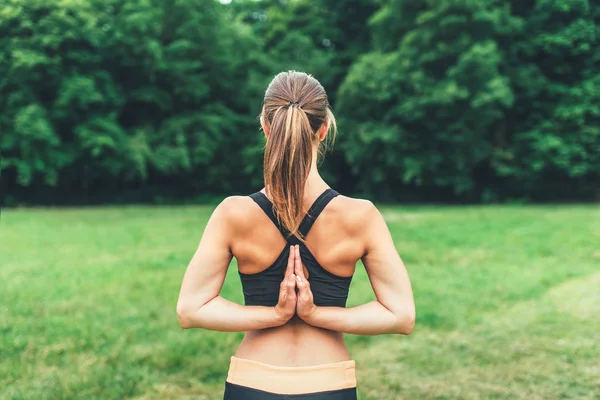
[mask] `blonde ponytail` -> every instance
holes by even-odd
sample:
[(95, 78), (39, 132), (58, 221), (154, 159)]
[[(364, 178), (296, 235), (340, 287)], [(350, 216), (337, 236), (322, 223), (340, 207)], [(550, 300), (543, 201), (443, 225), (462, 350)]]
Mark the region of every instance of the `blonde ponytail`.
[(331, 126), (335, 128), (335, 120), (329, 108), (326, 94), (323, 88), (312, 76), (302, 73), (291, 71), (276, 76), (267, 89), (261, 120), (269, 124), (269, 129), (264, 156), (264, 180), (268, 195), (273, 203), (275, 211), (283, 226), (293, 235), (299, 237), (298, 229), (303, 213), (303, 198), (305, 185), (312, 164), (313, 148), (318, 142), (318, 130), (329, 121)]

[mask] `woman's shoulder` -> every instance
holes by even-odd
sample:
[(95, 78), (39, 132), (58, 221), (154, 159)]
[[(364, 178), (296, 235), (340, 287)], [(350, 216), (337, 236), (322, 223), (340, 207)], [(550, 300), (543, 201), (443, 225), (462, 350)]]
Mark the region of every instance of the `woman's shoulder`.
[(375, 206), (370, 200), (356, 197), (352, 197), (342, 194), (337, 195), (338, 202), (343, 202), (343, 205), (352, 207), (358, 210), (366, 210), (370, 209)]
[(336, 202), (332, 203), (340, 210), (345, 210), (352, 214), (363, 213), (367, 213), (375, 207), (371, 201), (367, 199), (352, 197), (345, 195), (340, 194), (336, 198)]
[(231, 216), (237, 216), (246, 214), (249, 210), (253, 210), (256, 205), (250, 196), (240, 195), (232, 195), (224, 198), (219, 204), (216, 208), (222, 210), (226, 213)]
[(254, 202), (249, 196), (237, 195), (233, 195), (224, 198), (217, 206), (213, 212), (213, 214), (221, 216), (224, 222), (230, 223), (236, 225), (247, 223), (255, 213), (252, 212), (256, 206)]
[(339, 195), (334, 202), (331, 203), (331, 210), (343, 224), (352, 230), (360, 229), (379, 212), (374, 204), (370, 200), (361, 198)]

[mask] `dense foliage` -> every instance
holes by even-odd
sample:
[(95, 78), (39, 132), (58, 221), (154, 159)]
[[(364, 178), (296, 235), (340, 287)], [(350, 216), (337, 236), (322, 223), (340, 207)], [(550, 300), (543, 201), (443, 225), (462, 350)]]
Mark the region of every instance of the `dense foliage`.
[(423, 201), (588, 200), (600, 195), (600, 0), (286, 0), (234, 0), (228, 6), (214, 0), (7, 0), (0, 7), (0, 113), (1, 189), (8, 202), (53, 203), (77, 202), (154, 201), (253, 191), (261, 185), (262, 140), (257, 121), (263, 92), (274, 73), (293, 68), (313, 73), (327, 89), (341, 128), (334, 151), (324, 164), (325, 176), (342, 192), (363, 194), (375, 199)]

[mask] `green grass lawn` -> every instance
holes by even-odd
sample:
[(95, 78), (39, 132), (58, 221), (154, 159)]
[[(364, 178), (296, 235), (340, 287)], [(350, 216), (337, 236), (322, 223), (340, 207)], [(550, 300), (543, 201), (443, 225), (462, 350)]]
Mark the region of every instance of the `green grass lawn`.
[[(593, 206), (495, 207), (382, 207), (383, 212), (412, 279), (418, 321), (412, 336), (346, 337), (353, 357), (357, 361), (360, 399), (600, 399), (600, 208)], [(230, 357), (242, 335), (195, 330), (184, 331), (178, 326), (175, 309), (180, 283), (212, 207), (118, 207), (112, 208), (2, 210), (0, 231), (0, 399), (220, 399)], [(374, 298), (362, 266), (354, 279), (349, 304), (354, 305)], [(236, 302), (242, 299), (236, 268), (233, 264), (222, 293)]]

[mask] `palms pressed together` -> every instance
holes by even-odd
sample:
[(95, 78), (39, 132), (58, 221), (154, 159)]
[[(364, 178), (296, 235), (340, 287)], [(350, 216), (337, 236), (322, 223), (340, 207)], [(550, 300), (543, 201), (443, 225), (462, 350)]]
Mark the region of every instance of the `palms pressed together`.
[(288, 259), (288, 263), (284, 278), (280, 286), (280, 291), (278, 303), (275, 307), (277, 314), (286, 322), (295, 315), (307, 322), (308, 322), (318, 307), (314, 303), (313, 294), (310, 288), (310, 284), (306, 278), (300, 256), (299, 245), (291, 245)]

